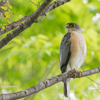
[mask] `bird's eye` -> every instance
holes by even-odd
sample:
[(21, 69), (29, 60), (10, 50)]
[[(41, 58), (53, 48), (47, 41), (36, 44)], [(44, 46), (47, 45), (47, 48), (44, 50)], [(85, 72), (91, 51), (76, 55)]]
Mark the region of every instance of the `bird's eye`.
[(71, 24), (71, 27), (75, 27), (75, 24)]

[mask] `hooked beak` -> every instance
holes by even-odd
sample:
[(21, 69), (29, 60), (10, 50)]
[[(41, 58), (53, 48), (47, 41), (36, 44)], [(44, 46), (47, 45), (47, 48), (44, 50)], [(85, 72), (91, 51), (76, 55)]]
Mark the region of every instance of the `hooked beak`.
[(67, 24), (66, 28), (70, 28), (69, 24)]

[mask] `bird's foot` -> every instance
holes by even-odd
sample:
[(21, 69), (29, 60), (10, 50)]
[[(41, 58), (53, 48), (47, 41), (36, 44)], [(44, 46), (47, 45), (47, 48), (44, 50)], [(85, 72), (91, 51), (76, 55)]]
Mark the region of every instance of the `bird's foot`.
[(82, 71), (78, 71), (78, 69), (74, 75), (74, 79), (76, 77), (76, 73), (79, 73), (79, 77), (81, 77), (81, 75)]

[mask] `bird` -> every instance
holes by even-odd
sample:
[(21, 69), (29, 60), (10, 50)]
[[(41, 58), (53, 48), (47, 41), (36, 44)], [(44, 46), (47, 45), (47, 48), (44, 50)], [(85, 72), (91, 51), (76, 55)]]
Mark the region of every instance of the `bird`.
[[(62, 73), (67, 72), (73, 69), (78, 70), (85, 60), (86, 56), (87, 49), (86, 47), (86, 43), (80, 27), (78, 24), (71, 22), (69, 23), (67, 23), (66, 29), (66, 33), (62, 39), (61, 41), (60, 48), (60, 68)], [(64, 82), (64, 93), (65, 97), (69, 98), (70, 83), (71, 79), (72, 78), (67, 78), (69, 79), (66, 79), (62, 82)]]

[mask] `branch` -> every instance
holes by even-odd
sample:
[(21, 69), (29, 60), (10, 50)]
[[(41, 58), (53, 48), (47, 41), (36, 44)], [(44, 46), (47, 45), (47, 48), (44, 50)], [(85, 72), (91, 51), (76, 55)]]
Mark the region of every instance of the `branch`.
[[(39, 21), (37, 20), (36, 19), (35, 23), (39, 22), (44, 18), (47, 13), (56, 8), (66, 3), (67, 2), (71, 1), (69, 0), (56, 0), (55, 2), (50, 4), (43, 10), (39, 16), (43, 16)], [(19, 23), (23, 23), (22, 22), (27, 20), (30, 16), (29, 14), (28, 16), (26, 16), (23, 18), (17, 21), (13, 22), (10, 24), (3, 26), (7, 29), (2, 30), (2, 28), (0, 28), (0, 35), (1, 35), (17, 27), (18, 24), (19, 26)]]
[[(1, 36), (2, 34), (15, 28), (15, 30), (14, 30), (10, 33), (9, 33), (1, 40), (0, 41), (0, 49), (4, 46), (15, 37), (17, 36), (23, 31), (27, 28), (31, 26), (34, 22), (38, 22), (42, 20), (45, 16), (46, 13), (62, 4), (65, 4), (63, 3), (70, 1), (68, 0), (60, 0), (62, 1), (57, 0), (57, 1), (51, 4), (49, 3), (53, 0), (45, 0), (41, 5), (33, 14), (26, 16), (18, 21), (17, 22), (13, 22), (13, 23), (6, 26), (4, 27), (7, 29), (2, 30), (0, 33)], [(43, 14), (44, 13), (43, 17), (39, 20), (36, 19)], [(18, 25), (19, 26), (16, 25), (17, 23)]]
[(5, 45), (11, 40), (18, 35), (27, 28), (31, 26), (36, 19), (38, 18), (41, 13), (49, 4), (52, 0), (45, 0), (41, 5), (33, 14), (29, 15), (31, 17), (27, 18), (27, 20), (23, 23), (22, 23), (18, 26), (17, 26), (15, 30), (14, 30), (10, 33), (7, 34), (0, 42), (0, 49)]
[(0, 35), (1, 35), (9, 31), (15, 29), (19, 24), (20, 26), (20, 22), (21, 23), (28, 19), (28, 16), (24, 16), (26, 17), (19, 19), (21, 20), (16, 21), (4, 26), (5, 28), (3, 31), (1, 27), (0, 29)]
[[(74, 74), (76, 74), (76, 78), (80, 78), (80, 76), (78, 72), (77, 74), (74, 68), (72, 71), (71, 69), (68, 73), (66, 72), (62, 74), (58, 75), (54, 77), (44, 81), (36, 85), (22, 91), (14, 93), (4, 94), (0, 95), (0, 100), (9, 100), (22, 98), (33, 94), (39, 92), (39, 91), (51, 86), (55, 84), (68, 78), (74, 78)], [(81, 77), (83, 77), (97, 73), (99, 73), (100, 71), (100, 67), (98, 67), (90, 70), (84, 71), (81, 73)]]
[(70, 0), (57, 0), (53, 3), (49, 4), (46, 8), (45, 10), (44, 8), (44, 10), (41, 14), (40, 16), (47, 14), (47, 13), (56, 8), (66, 3), (67, 2), (72, 1)]

